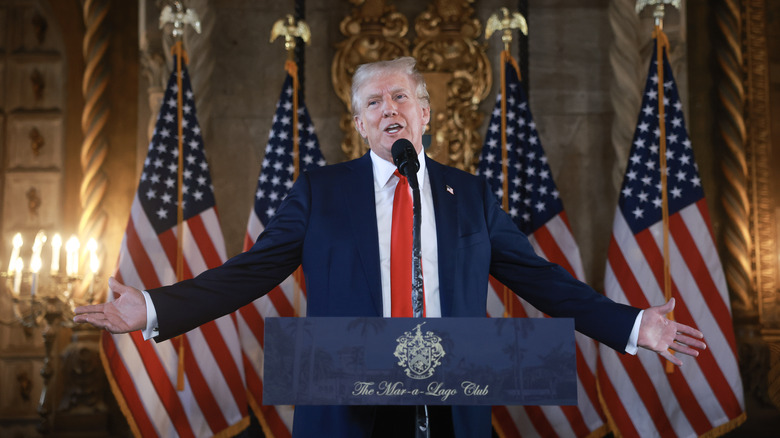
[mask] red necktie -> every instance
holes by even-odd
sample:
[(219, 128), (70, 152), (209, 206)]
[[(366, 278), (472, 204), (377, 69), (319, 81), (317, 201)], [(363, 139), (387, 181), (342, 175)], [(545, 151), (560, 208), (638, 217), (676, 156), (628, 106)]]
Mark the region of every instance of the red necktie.
[(413, 211), (412, 201), (407, 178), (403, 176), (396, 170), (394, 174), (400, 178), (395, 191), (393, 203), (391, 238), (391, 317), (412, 317), (413, 313), (411, 296), (412, 286)]

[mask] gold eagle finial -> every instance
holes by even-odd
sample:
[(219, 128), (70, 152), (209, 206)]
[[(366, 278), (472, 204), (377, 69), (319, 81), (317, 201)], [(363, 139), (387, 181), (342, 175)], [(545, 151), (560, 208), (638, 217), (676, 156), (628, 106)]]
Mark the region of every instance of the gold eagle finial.
[[(499, 11), (499, 13), (495, 13), (489, 17), (486, 26), (486, 38), (490, 38), (493, 33), (500, 30), (503, 31), (502, 40), (504, 43), (504, 49), (509, 51), (509, 45), (512, 40), (511, 29), (518, 29), (525, 35), (529, 34), (526, 20), (524, 16), (518, 12), (514, 12), (510, 13), (506, 7), (502, 7)], [(498, 17), (500, 13), (502, 17)]]
[(183, 36), (184, 28), (185, 24), (190, 24), (197, 33), (201, 34), (201, 24), (197, 13), (191, 8), (184, 8), (183, 4), (179, 1), (173, 1), (173, 9), (170, 5), (166, 5), (163, 9), (159, 19), (159, 26), (161, 30), (167, 23), (173, 23), (174, 27), (173, 28), (172, 34), (175, 39)]
[(270, 38), (270, 42), (273, 42), (278, 36), (284, 36), (285, 40), (285, 49), (290, 53), (296, 48), (296, 38), (301, 38), (306, 44), (310, 44), (311, 33), (307, 24), (302, 20), (296, 21), (294, 17), (290, 14), (286, 14), (286, 18), (278, 19), (273, 25)]
[(665, 5), (670, 5), (680, 10), (681, 0), (637, 0), (636, 7), (636, 13), (640, 14), (643, 9), (648, 6), (655, 6), (653, 16), (655, 20), (655, 24), (662, 27), (662, 24), (665, 12)]

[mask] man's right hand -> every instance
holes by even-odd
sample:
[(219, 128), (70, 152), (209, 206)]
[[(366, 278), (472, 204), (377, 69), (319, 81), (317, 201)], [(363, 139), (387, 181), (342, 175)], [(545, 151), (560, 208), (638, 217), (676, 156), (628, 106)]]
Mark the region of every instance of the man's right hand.
[(117, 295), (113, 301), (101, 304), (80, 306), (75, 309), (74, 321), (78, 323), (87, 323), (115, 334), (131, 332), (137, 330), (142, 330), (146, 328), (146, 305), (144, 297), (140, 290), (119, 283), (115, 278), (111, 277), (108, 282), (110, 290)]

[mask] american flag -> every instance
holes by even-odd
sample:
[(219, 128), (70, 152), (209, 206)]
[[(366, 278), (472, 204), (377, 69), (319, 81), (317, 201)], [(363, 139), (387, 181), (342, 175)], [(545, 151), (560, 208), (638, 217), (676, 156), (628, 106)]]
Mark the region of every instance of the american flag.
[[(508, 211), (519, 228), (527, 235), (537, 254), (564, 267), (576, 278), (583, 280), (584, 276), (580, 255), (543, 149), (520, 81), (515, 61), (505, 53), (501, 59), (509, 58), (502, 65), (505, 71), (507, 175), (508, 193), (504, 194), (502, 163), (502, 95), (498, 96), (487, 133), (477, 173), (487, 179), (498, 198), (508, 197)], [(500, 436), (507, 437), (557, 436), (578, 437), (604, 435), (606, 427), (598, 398), (595, 379), (597, 355), (595, 342), (581, 334), (575, 333), (578, 379), (578, 406), (499, 406), (493, 408), (493, 424)], [(543, 317), (542, 313), (512, 293), (505, 293), (504, 286), (491, 276), (488, 297), (488, 314), (492, 317), (502, 317), (506, 309), (510, 317)]]
[[(708, 346), (697, 358), (679, 356), (685, 365), (666, 374), (664, 359), (655, 353), (641, 349), (636, 357), (620, 354), (600, 346), (599, 379), (607, 409), (622, 436), (696, 437), (711, 434), (717, 436), (735, 427), (744, 420), (743, 390), (738, 368), (736, 346), (724, 273), (717, 254), (702, 186), (690, 141), (685, 128), (682, 107), (669, 63), (663, 51), (663, 103), (665, 116), (669, 225), (669, 237), (672, 295), (676, 300), (674, 318), (703, 332)], [(613, 226), (605, 277), (605, 293), (613, 300), (642, 308), (664, 304), (662, 193), (660, 173), (659, 84), (656, 49), (653, 55)]]
[[(289, 317), (306, 315), (305, 287), (302, 275), (292, 275), (268, 294), (241, 308), (238, 313), (239, 332), (243, 351), (251, 406), (261, 422), (266, 435), (277, 437), (291, 437), (293, 413), (293, 406), (266, 406), (262, 404), (264, 321), (266, 317)], [(245, 240), (244, 250), (250, 249), (287, 194), (294, 182), (293, 143), (293, 104), (295, 65), (287, 65), (288, 74), (284, 83), (273, 120), (258, 181), (254, 206), (250, 213)], [(313, 124), (303, 102), (302, 95), (299, 91), (297, 97), (297, 108), (300, 166), (301, 171), (325, 165)], [(296, 315), (296, 295), (300, 306)]]
[[(114, 393), (136, 437), (194, 437), (235, 434), (249, 424), (243, 364), (236, 325), (229, 315), (195, 329), (176, 339), (159, 343), (144, 341), (140, 331), (119, 335), (103, 333), (101, 344), (104, 366)], [(227, 257), (219, 223), (189, 78), (186, 68), (182, 68), (183, 106), (183, 205), (184, 221), (180, 231), (177, 225), (178, 156), (177, 73), (173, 71), (166, 89), (120, 250), (116, 279), (143, 290), (177, 282), (177, 235), (183, 233), (184, 278), (189, 278), (209, 268), (219, 266)], [(184, 391), (177, 391), (179, 342), (184, 342)]]

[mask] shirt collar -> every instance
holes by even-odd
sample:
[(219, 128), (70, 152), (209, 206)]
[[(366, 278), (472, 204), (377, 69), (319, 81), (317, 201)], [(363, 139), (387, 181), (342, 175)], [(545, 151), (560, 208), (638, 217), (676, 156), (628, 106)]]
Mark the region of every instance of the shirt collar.
[[(372, 161), (374, 179), (375, 187), (383, 189), (390, 180), (397, 167), (392, 163), (380, 157), (371, 149), (370, 154)], [(417, 154), (420, 165), (420, 168), (417, 172), (417, 178), (420, 187), (422, 187), (424, 183), (426, 165), (425, 158), (424, 150)]]

